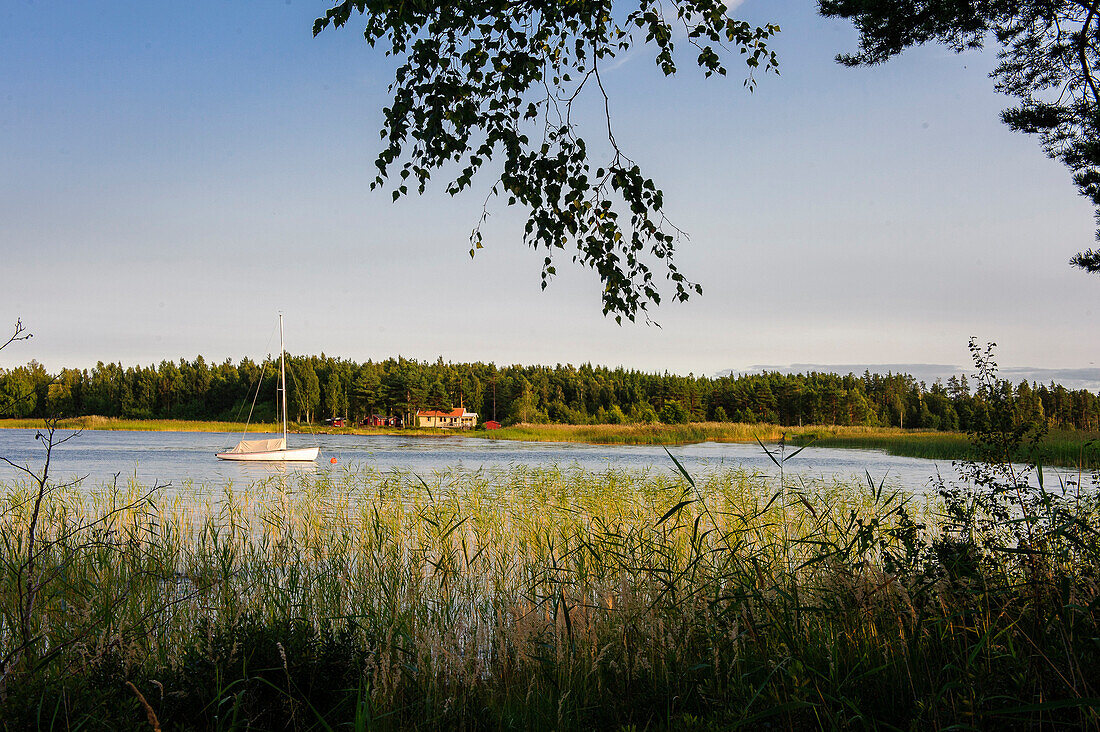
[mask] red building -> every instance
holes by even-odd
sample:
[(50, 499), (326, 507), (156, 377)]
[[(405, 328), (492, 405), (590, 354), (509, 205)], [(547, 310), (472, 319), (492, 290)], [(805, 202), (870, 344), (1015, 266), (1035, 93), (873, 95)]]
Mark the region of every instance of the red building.
[(498, 422), (493, 420), (489, 420), (484, 423), (484, 428), (487, 430), (495, 430), (500, 429), (502, 425)]
[(361, 423), (363, 426), (378, 427), (395, 427), (400, 426), (398, 418), (394, 416), (375, 415), (370, 416)]

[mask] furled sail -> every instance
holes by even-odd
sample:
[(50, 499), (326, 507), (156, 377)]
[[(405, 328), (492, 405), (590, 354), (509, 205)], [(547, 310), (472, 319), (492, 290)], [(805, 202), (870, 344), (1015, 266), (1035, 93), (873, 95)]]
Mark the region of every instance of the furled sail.
[(286, 449), (286, 441), (283, 437), (274, 439), (254, 440), (241, 440), (238, 445), (226, 452), (236, 454), (240, 454), (268, 452), (272, 452)]

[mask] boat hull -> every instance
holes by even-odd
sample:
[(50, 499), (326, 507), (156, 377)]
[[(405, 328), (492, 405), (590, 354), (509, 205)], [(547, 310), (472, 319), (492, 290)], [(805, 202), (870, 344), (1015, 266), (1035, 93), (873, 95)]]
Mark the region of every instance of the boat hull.
[(316, 460), (319, 453), (319, 447), (311, 447), (246, 453), (225, 452), (216, 454), (217, 458), (224, 460), (241, 461), (290, 462), (307, 462)]

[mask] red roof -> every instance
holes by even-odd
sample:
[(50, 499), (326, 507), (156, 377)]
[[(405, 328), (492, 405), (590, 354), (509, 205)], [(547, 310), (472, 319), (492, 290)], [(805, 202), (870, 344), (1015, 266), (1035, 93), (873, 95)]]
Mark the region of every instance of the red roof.
[(464, 408), (459, 407), (448, 412), (435, 410), (420, 411), (418, 409), (417, 416), (432, 417), (461, 417), (466, 413)]

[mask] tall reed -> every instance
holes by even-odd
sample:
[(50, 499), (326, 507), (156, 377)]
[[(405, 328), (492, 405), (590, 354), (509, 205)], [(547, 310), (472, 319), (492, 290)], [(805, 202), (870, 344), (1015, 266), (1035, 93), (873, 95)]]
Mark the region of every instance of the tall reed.
[[(36, 610), (36, 652), (9, 674), (0, 713), (7, 727), (96, 724), (143, 727), (151, 714), (168, 728), (361, 728), (576, 729), (609, 726), (727, 728), (768, 723), (782, 727), (1098, 725), (1095, 682), (1100, 676), (1097, 511), (1091, 494), (1072, 495), (1077, 531), (1047, 532), (1050, 562), (1040, 580), (1024, 555), (989, 550), (940, 528), (941, 504), (874, 481), (820, 481), (785, 490), (762, 472), (714, 471), (697, 478), (674, 472), (517, 467), (506, 470), (440, 471), (428, 477), (353, 466), (321, 477), (292, 475), (247, 486), (195, 486), (192, 491), (148, 495), (142, 485), (53, 493), (47, 501), (40, 561), (52, 574)], [(28, 521), (25, 487), (9, 486), (0, 518), (0, 541), (17, 552)], [(0, 574), (0, 650), (12, 647), (19, 576)]]

